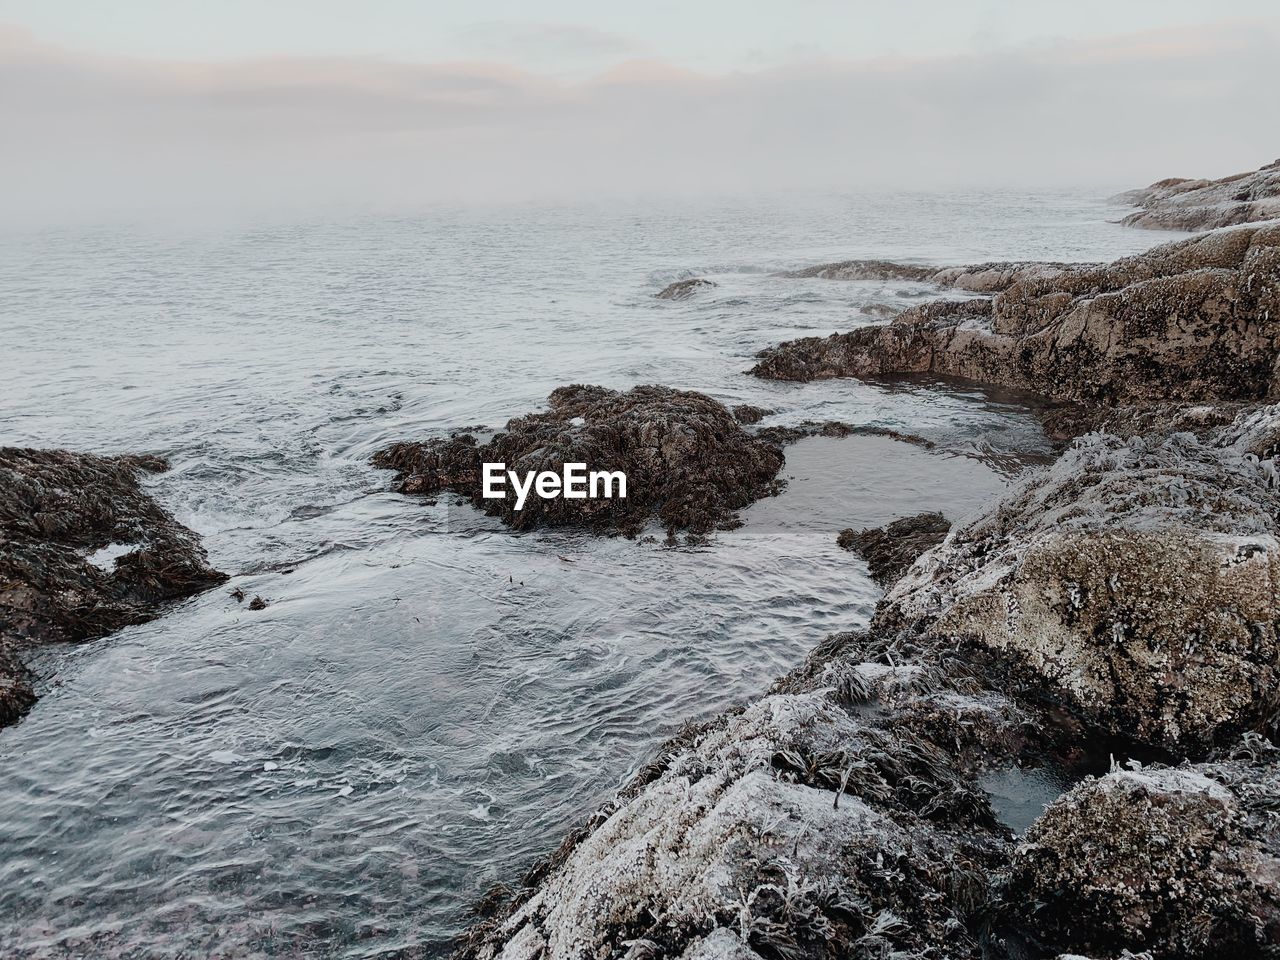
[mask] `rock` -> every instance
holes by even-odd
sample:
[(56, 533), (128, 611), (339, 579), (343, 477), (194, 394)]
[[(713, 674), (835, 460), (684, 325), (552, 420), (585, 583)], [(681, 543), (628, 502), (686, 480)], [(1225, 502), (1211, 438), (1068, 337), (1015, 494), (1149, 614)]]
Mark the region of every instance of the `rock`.
[(771, 696), (710, 726), (647, 783), (603, 812), (597, 824), (566, 851), (511, 913), (471, 938), (460, 956), (571, 958), (612, 955), (627, 944), (651, 958), (767, 956), (837, 957), (927, 950), (937, 958), (978, 957), (980, 948), (965, 921), (984, 898), (992, 868), (1003, 861), (1007, 839), (993, 823), (981, 795), (973, 794), (929, 745), (866, 725), (819, 693)]
[(921, 554), (943, 542), (952, 525), (940, 513), (928, 512), (897, 520), (882, 528), (868, 528), (859, 532), (849, 528), (839, 533), (838, 546), (856, 553), (867, 561), (872, 579), (884, 586), (892, 585)]
[(1144, 208), (1120, 220), (1123, 225), (1151, 229), (1198, 231), (1280, 218), (1280, 159), (1255, 171), (1213, 180), (1173, 178), (1159, 181), (1146, 188), (1120, 195), (1116, 200)]
[[(549, 410), (513, 419), (484, 445), (467, 434), (444, 440), (400, 443), (378, 453), (372, 461), (377, 466), (396, 470), (399, 492), (432, 494), (448, 490), (459, 494), (515, 529), (526, 530), (544, 526), (575, 526), (595, 532), (636, 535), (655, 517), (672, 537), (678, 530), (697, 535), (741, 525), (735, 513), (759, 498), (776, 494), (782, 486), (777, 476), (785, 460), (778, 445), (748, 433), (724, 405), (702, 394), (657, 386), (640, 386), (624, 393), (596, 386), (575, 385), (556, 389), (549, 398)], [(515, 498), (483, 499), (482, 463), (501, 463), (519, 472), (561, 469), (564, 463), (585, 463), (588, 470), (624, 471), (627, 478), (627, 498), (544, 499), (531, 495), (520, 512), (514, 509)]]
[(795, 340), (763, 351), (751, 373), (764, 378), (802, 381), (835, 377), (881, 377), (902, 374), (950, 376), (1033, 391), (1054, 399), (1114, 403), (1264, 399), (1280, 394), (1275, 372), (1280, 355), (1280, 334), (1270, 318), (1280, 315), (1280, 225), (1235, 228), (1177, 242), (1106, 265), (986, 265), (942, 271), (937, 275), (948, 283), (992, 290), (992, 298), (934, 301), (903, 312), (890, 324), (859, 328), (844, 334)]
[(15, 654), (23, 648), (44, 643), (92, 639), (159, 616), (167, 602), (195, 594), (227, 579), (210, 567), (197, 535), (177, 522), (140, 489), (138, 471), (160, 472), (168, 468), (164, 461), (153, 457), (106, 457), (55, 450), (0, 448), (0, 594), (0, 724), (14, 721), (35, 699)]
[(875, 425), (845, 423), (841, 421), (823, 421), (805, 420), (796, 425), (767, 427), (757, 431), (756, 436), (784, 446), (806, 438), (816, 436), (840, 438), (851, 436), (881, 436), (929, 449), (933, 449), (937, 445), (927, 438)]
[(900, 313), (900, 310), (890, 305), (880, 303), (864, 304), (858, 309), (861, 314), (879, 319), (890, 319)]
[(683, 300), (688, 299), (698, 293), (719, 286), (715, 282), (701, 278), (690, 278), (671, 283), (661, 291), (653, 296), (658, 299), (673, 300)]
[(930, 281), (939, 268), (933, 266), (904, 264), (879, 260), (850, 260), (841, 262), (822, 264), (777, 274), (778, 277), (800, 279), (813, 278), (839, 280), (893, 280), (924, 282)]
[(1132, 739), (1183, 755), (1198, 753), (1276, 717), (1280, 661), (1280, 545), (1275, 537), (1280, 508), (1275, 459), (1257, 454), (1272, 450), (1280, 428), (1280, 408), (1270, 407), (1218, 430), (1208, 442), (1186, 433), (1123, 440), (1095, 433), (1079, 440), (1051, 467), (1024, 480), (993, 508), (954, 527), (944, 544), (921, 558), (891, 590), (876, 616), (880, 626), (914, 629), (946, 647), (990, 656), (998, 685), (1069, 705), (1096, 732)]
[(1100, 951), (1112, 956), (1123, 950), (1147, 951), (1154, 958), (1271, 956), (1280, 944), (1280, 855), (1274, 811), (1280, 803), (1276, 766), (1236, 764), (1115, 771), (1098, 779), (1088, 779), (1055, 802), (1031, 829), (1015, 853), (1005, 895), (1005, 911), (1015, 931), (1041, 949)]
[(756, 424), (775, 411), (748, 404), (733, 406), (732, 412), (736, 420), (740, 423), (748, 425)]

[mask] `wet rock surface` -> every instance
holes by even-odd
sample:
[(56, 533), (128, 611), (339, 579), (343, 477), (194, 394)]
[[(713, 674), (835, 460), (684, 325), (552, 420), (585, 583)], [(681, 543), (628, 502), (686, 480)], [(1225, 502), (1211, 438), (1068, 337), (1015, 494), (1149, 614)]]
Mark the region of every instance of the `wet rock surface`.
[(671, 283), (661, 291), (654, 295), (657, 299), (672, 300), (683, 300), (688, 299), (701, 292), (719, 286), (715, 282), (702, 278), (690, 278)]
[[(1271, 955), (1278, 947), (1280, 751), (1255, 730), (1276, 730), (1277, 525), (1280, 512), (1274, 456), (1280, 444), (1280, 407), (1240, 412), (1230, 424), (1128, 439), (1096, 434), (1077, 441), (1055, 465), (1028, 478), (984, 515), (958, 523), (944, 542), (918, 557), (881, 603), (869, 631), (833, 635), (758, 702), (684, 733), (517, 890), (511, 902), (471, 930), (458, 951), (465, 957), (897, 956), (905, 958), (1045, 958), (1071, 954), (1119, 958), (1126, 950), (1154, 957)], [(1068, 791), (1017, 841), (978, 784), (985, 772), (1043, 768)], [(1127, 744), (1185, 764), (1090, 768)], [(904, 552), (914, 530), (935, 541), (945, 520), (918, 517), (899, 522)]]
[[(471, 435), (456, 435), (446, 440), (400, 443), (376, 454), (373, 464), (397, 471), (396, 489), (404, 493), (434, 494), (452, 490), (518, 531), (547, 526), (575, 526), (595, 532), (637, 535), (654, 519), (673, 536), (678, 532), (700, 535), (741, 525), (736, 512), (758, 499), (776, 494), (782, 488), (777, 476), (785, 460), (778, 444), (749, 433), (725, 406), (703, 394), (657, 386), (640, 386), (624, 393), (596, 386), (561, 387), (550, 395), (547, 411), (515, 418), (484, 444)], [(502, 463), (514, 471), (561, 471), (565, 463), (585, 463), (588, 471), (623, 471), (627, 477), (626, 498), (544, 499), (531, 495), (518, 512), (509, 486), (504, 500), (483, 498), (482, 463)]]
[(0, 611), (0, 724), (14, 722), (35, 699), (17, 656), (21, 649), (43, 643), (92, 639), (159, 616), (165, 603), (198, 593), (227, 579), (209, 566), (197, 535), (176, 521), (140, 488), (139, 473), (167, 470), (166, 462), (156, 457), (106, 457), (55, 450), (0, 448)]
[(1233, 175), (1215, 180), (1172, 178), (1159, 181), (1145, 188), (1120, 195), (1115, 199), (1143, 208), (1120, 220), (1123, 225), (1148, 229), (1197, 231), (1280, 218), (1280, 159), (1255, 171)]
[(952, 524), (939, 512), (928, 512), (895, 521), (882, 528), (870, 528), (859, 531), (847, 529), (838, 534), (838, 545), (857, 554), (867, 561), (872, 579), (883, 586), (892, 585), (912, 565), (921, 554), (943, 542)]
[(763, 378), (800, 381), (838, 377), (876, 378), (905, 374), (947, 376), (1028, 390), (1053, 399), (1110, 403), (1143, 403), (1262, 400), (1280, 392), (1275, 373), (1280, 347), (1272, 317), (1280, 316), (1280, 226), (1268, 225), (1220, 231), (1170, 244), (1108, 264), (989, 264), (937, 271), (934, 282), (992, 295), (969, 299), (934, 301), (905, 311), (888, 324), (858, 328), (848, 333), (796, 340), (762, 351), (752, 373)]

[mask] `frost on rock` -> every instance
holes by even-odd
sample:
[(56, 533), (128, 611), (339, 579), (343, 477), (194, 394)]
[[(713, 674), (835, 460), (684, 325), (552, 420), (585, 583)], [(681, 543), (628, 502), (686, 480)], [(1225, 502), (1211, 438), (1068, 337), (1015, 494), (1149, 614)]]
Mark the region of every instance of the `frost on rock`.
[(979, 794), (966, 806), (938, 802), (967, 792), (964, 783), (929, 746), (864, 725), (821, 693), (771, 695), (713, 729), (628, 800), (575, 847), (528, 900), (469, 949), (473, 956), (509, 958), (706, 957), (887, 955), (897, 950), (905, 956), (978, 957), (977, 946), (965, 923), (965, 912), (983, 902), (990, 867), (1001, 862), (1005, 841)]
[(784, 343), (761, 352), (752, 373), (763, 378), (803, 381), (836, 377), (881, 377), (900, 374), (927, 374), (958, 377), (1037, 392), (1056, 399), (1116, 403), (1222, 400), (1260, 400), (1279, 395), (1274, 373), (1280, 348), (1274, 319), (1280, 318), (1280, 222), (1221, 231), (1169, 244), (1107, 264), (990, 264), (939, 271), (934, 281), (990, 294), (977, 299), (933, 301), (905, 311), (888, 324), (864, 327), (825, 338), (811, 337)]
[(878, 614), (880, 625), (924, 630), (934, 642), (987, 652), (1020, 688), (1065, 700), (1098, 729), (1180, 752), (1194, 752), (1274, 717), (1277, 705), (1280, 550), (1274, 531), (1280, 508), (1273, 461), (1260, 459), (1247, 448), (1277, 417), (1273, 408), (1225, 429), (1216, 441), (1204, 442), (1189, 434), (1125, 440), (1095, 434), (1078, 441), (1050, 468), (1026, 480), (991, 510), (956, 527), (941, 546), (924, 555), (893, 588)]
[[(1273, 956), (1280, 945), (1280, 867), (1275, 808), (1280, 801), (1275, 765), (1232, 762), (1179, 768), (1124, 770), (1083, 782), (1050, 806), (1015, 852), (1003, 909), (1013, 928), (1021, 928), (1028, 939), (1050, 948), (1116, 955), (1125, 950), (1144, 951), (1154, 958)], [(1246, 782), (1253, 793), (1235, 792)]]

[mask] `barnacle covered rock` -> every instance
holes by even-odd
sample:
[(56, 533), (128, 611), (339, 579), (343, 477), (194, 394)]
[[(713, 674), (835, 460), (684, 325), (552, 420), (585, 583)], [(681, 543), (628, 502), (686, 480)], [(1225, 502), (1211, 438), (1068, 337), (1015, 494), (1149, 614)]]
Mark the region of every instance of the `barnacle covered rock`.
[(1272, 956), (1280, 947), (1280, 854), (1274, 808), (1280, 801), (1276, 766), (1235, 763), (1118, 771), (1083, 782), (1050, 806), (1016, 851), (1005, 893), (1005, 909), (1024, 938), (1045, 948), (1086, 951), (1112, 957), (1123, 950), (1142, 951), (1154, 958)]

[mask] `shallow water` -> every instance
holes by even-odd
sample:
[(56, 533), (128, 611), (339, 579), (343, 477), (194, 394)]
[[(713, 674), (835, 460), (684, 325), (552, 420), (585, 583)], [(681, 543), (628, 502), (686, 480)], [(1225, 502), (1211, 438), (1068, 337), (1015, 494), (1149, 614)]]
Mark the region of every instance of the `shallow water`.
[[(866, 255), (947, 263), (1000, 258), (1108, 259), (1170, 238), (1111, 226), (1118, 212), (1085, 197), (989, 195), (851, 197), (680, 207), (436, 210), (409, 217), (173, 230), (121, 227), (4, 237), (0, 271), (0, 435), (6, 443), (165, 454), (174, 468), (151, 484), (156, 496), (205, 538), (213, 562), (271, 605), (256, 614), (218, 590), (177, 606), (162, 619), (90, 644), (40, 655), (45, 695), (26, 721), (0, 734), (0, 947), (5, 955), (377, 956), (436, 949), (463, 924), (465, 903), (495, 881), (511, 879), (602, 801), (679, 725), (760, 692), (830, 631), (864, 625), (878, 595), (861, 562), (835, 547), (836, 532), (934, 508), (955, 518), (986, 503), (1020, 466), (1048, 452), (1034, 418), (1016, 399), (952, 385), (772, 384), (742, 376), (756, 350), (784, 338), (851, 328), (869, 303), (905, 306), (938, 293), (918, 284), (778, 279), (774, 269)], [(806, 440), (788, 449), (788, 490), (743, 512), (745, 526), (695, 550), (559, 532), (515, 535), (448, 497), (435, 506), (388, 493), (388, 476), (366, 465), (381, 444), (477, 423), (496, 427), (565, 382), (665, 383), (778, 410), (765, 424), (831, 418), (916, 432), (939, 442), (933, 452), (877, 436)], [(651, 298), (668, 281), (708, 275), (721, 286), (680, 304)]]

